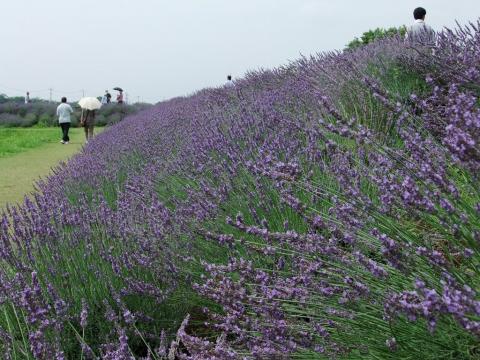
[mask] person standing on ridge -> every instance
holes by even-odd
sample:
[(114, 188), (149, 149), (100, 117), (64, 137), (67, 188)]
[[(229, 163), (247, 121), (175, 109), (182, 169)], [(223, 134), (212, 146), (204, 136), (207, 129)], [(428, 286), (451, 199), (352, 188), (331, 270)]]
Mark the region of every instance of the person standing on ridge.
[(28, 91), (27, 90), (25, 100), (25, 104), (31, 103), (30, 102), (30, 96)]
[(230, 75), (228, 75), (227, 78), (227, 82), (224, 84), (229, 87), (233, 86), (232, 76)]
[(123, 104), (123, 91), (119, 91), (119, 94), (118, 94), (116, 99), (118, 104)]
[(430, 47), (434, 47), (436, 43), (436, 36), (435, 32), (429, 25), (425, 23), (426, 11), (423, 7), (418, 7), (413, 12), (415, 23), (407, 29), (406, 38), (411, 44)]
[(67, 98), (62, 96), (61, 103), (57, 108), (56, 115), (57, 113), (59, 123), (61, 127), (63, 135), (61, 142), (63, 144), (68, 144), (70, 140), (68, 134), (71, 123), (71, 115), (73, 111), (72, 107), (67, 103)]
[(106, 90), (104, 95), (102, 97), (100, 103), (101, 101), (102, 106), (107, 104), (107, 95), (106, 97), (107, 90)]
[(111, 94), (107, 91), (109, 90), (105, 90), (105, 94), (102, 96), (101, 103), (102, 105), (109, 104), (111, 101)]

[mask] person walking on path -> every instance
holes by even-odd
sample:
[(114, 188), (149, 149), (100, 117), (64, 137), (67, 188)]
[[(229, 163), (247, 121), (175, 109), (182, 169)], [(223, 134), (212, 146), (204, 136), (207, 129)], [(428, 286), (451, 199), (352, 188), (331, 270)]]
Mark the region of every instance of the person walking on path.
[(423, 7), (417, 7), (413, 13), (415, 22), (407, 29), (406, 38), (411, 44), (418, 46), (426, 46), (432, 48), (436, 45), (436, 36), (435, 32), (429, 25), (425, 23), (426, 11)]
[(85, 131), (86, 143), (93, 138), (95, 121), (95, 110), (82, 110), (81, 123), (84, 128)]
[(67, 103), (67, 98), (62, 96), (61, 103), (57, 108), (57, 112), (58, 120), (62, 130), (63, 136), (61, 142), (63, 144), (68, 144), (70, 140), (68, 134), (71, 123), (71, 115), (73, 111), (72, 107)]

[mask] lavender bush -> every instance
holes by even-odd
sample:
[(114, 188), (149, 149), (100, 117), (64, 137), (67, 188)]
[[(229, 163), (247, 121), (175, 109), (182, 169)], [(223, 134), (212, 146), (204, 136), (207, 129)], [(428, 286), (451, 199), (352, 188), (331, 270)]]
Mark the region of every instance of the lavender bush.
[(480, 114), (478, 104), (479, 24), (443, 32), (435, 52), (413, 50), (399, 38), (386, 39), (346, 53), (321, 54), (277, 69), (249, 73), (232, 87), (203, 90), (190, 97), (170, 100), (127, 119), (103, 132), (78, 155), (37, 186), (39, 190), (20, 207), (9, 207), (1, 219), (0, 322), (0, 349), (10, 359), (273, 359), (372, 358), (471, 359), (479, 357), (480, 303), (479, 295), (480, 191), (478, 184)]
[[(24, 104), (17, 101), (7, 101), (0, 103), (0, 127), (27, 127), (38, 126), (43, 127), (58, 126), (58, 121), (56, 114), (56, 109), (59, 104), (36, 99), (33, 103)], [(115, 102), (104, 106), (97, 112), (96, 125), (101, 126), (114, 125), (125, 117), (146, 109), (150, 107), (150, 104), (140, 103), (119, 106)], [(78, 119), (81, 114), (81, 108), (75, 103), (71, 103), (75, 111), (72, 116), (72, 123), (74, 126), (78, 125)]]

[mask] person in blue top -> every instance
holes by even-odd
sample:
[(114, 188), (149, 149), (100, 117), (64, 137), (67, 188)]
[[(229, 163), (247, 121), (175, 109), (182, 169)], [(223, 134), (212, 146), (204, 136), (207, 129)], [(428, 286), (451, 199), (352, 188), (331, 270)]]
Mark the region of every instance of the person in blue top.
[(109, 104), (111, 101), (111, 97), (112, 97), (110, 93), (109, 94), (108, 90), (105, 90), (105, 94), (103, 96), (101, 100), (102, 105)]

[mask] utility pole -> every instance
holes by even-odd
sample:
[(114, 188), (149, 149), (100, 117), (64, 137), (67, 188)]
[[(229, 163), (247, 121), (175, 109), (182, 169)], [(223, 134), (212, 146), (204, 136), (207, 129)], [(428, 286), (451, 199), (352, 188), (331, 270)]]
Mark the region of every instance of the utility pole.
[(137, 103), (140, 103), (140, 96), (137, 96)]
[(53, 89), (51, 88), (49, 88), (49, 101), (52, 102), (52, 97)]
[(125, 93), (125, 103), (128, 104), (128, 93)]
[(85, 97), (85, 91), (86, 90), (82, 89), (82, 97)]

